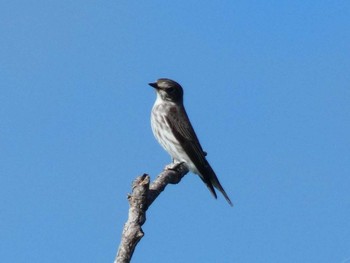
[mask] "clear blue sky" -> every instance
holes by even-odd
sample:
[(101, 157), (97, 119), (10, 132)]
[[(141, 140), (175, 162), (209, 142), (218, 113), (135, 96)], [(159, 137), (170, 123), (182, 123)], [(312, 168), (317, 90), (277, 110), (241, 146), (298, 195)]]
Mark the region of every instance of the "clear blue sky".
[(184, 86), (187, 111), (208, 158), (235, 206), (231, 208), (221, 196), (215, 201), (197, 175), (188, 174), (179, 185), (169, 187), (150, 208), (144, 228), (145, 235), (135, 252), (133, 262), (236, 262), (294, 262), (341, 263), (350, 262), (350, 1), (344, 1), (187, 1), (1, 1), (0, 3), (0, 181), (0, 262), (112, 262), (119, 244), (122, 227), (127, 218), (128, 204), (126, 199), (132, 180), (142, 173), (149, 173), (153, 179), (171, 159), (156, 142), (149, 127), (150, 112), (156, 93), (146, 84), (160, 77), (173, 78)]

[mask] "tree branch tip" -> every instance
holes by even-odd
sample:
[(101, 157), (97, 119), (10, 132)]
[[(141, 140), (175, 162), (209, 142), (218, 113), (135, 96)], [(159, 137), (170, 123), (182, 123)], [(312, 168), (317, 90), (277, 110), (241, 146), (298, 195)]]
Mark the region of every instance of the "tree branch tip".
[(132, 189), (133, 189), (138, 186), (146, 185), (150, 183), (150, 176), (148, 174), (144, 174), (140, 176), (139, 176), (133, 181), (132, 185)]
[(149, 175), (145, 173), (137, 177), (132, 183), (132, 192), (127, 195), (127, 197), (129, 204), (129, 212), (128, 219), (124, 226), (122, 234), (122, 238), (116, 258), (115, 263), (129, 263), (134, 252), (136, 246), (141, 239), (145, 235), (141, 227), (146, 222), (146, 212), (150, 206), (168, 184), (178, 184), (184, 176), (189, 171), (186, 165), (182, 163), (172, 164), (172, 169), (167, 169), (168, 166), (163, 170), (151, 184)]

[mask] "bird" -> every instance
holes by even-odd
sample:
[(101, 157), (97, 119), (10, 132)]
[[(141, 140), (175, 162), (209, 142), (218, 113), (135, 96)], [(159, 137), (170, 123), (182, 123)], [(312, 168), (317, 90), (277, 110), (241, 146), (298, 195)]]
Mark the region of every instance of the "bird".
[(175, 81), (167, 78), (161, 78), (154, 82), (148, 84), (156, 90), (156, 99), (151, 112), (151, 125), (153, 133), (160, 145), (169, 153), (172, 158), (174, 163), (182, 163), (192, 172), (198, 175), (206, 185), (213, 196), (217, 199), (217, 195), (214, 188), (220, 191), (229, 204), (229, 205), (234, 206), (219, 181), (215, 173), (206, 158), (207, 153), (203, 150), (186, 112), (183, 101), (183, 97), (184, 93), (181, 85)]

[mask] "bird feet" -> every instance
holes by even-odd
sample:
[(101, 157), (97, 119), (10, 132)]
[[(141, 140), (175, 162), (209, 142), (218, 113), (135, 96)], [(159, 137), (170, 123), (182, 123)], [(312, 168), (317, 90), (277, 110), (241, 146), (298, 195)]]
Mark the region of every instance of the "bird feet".
[(175, 162), (170, 164), (169, 164), (165, 166), (165, 170), (177, 170), (181, 164), (182, 166), (182, 164), (186, 162)]

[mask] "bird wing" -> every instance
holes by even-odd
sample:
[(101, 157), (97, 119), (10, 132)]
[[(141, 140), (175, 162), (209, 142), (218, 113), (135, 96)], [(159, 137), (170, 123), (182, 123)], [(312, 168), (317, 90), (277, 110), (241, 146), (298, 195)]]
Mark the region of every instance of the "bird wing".
[(174, 106), (170, 108), (168, 114), (164, 117), (167, 123), (171, 129), (173, 134), (182, 146), (184, 150), (193, 163), (196, 167), (202, 180), (207, 186), (210, 191), (215, 198), (217, 197), (214, 187), (218, 189), (222, 193), (229, 204), (233, 206), (232, 202), (221, 185), (215, 173), (208, 162), (205, 157), (207, 153), (203, 151), (195, 132), (190, 122), (186, 112), (183, 106), (179, 108)]
[(199, 165), (206, 165), (207, 163), (205, 158), (206, 154), (203, 150), (198, 139), (196, 134), (192, 126), (185, 110), (182, 106), (181, 108), (175, 107), (171, 107), (166, 117), (165, 118), (175, 137), (183, 146), (185, 151), (196, 166)]
[(217, 196), (213, 187), (212, 179), (212, 175), (216, 176), (214, 172), (205, 158), (206, 154), (203, 150), (201, 146), (194, 130), (190, 122), (186, 112), (184, 108), (171, 107), (165, 119), (175, 137), (179, 142), (188, 156), (196, 167), (199, 173), (200, 177), (207, 186), (212, 194), (216, 199)]

